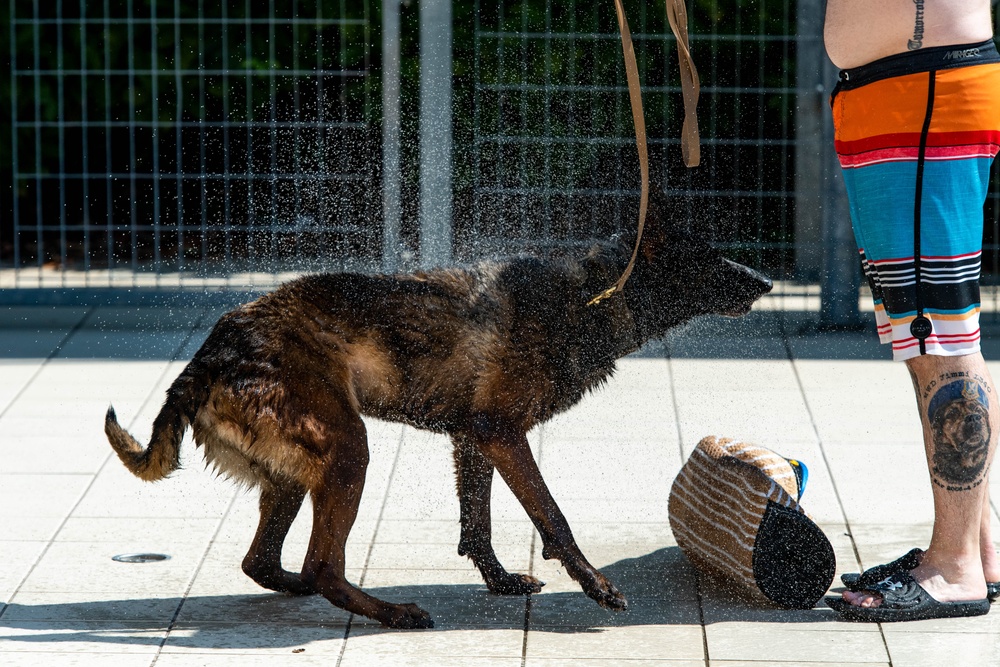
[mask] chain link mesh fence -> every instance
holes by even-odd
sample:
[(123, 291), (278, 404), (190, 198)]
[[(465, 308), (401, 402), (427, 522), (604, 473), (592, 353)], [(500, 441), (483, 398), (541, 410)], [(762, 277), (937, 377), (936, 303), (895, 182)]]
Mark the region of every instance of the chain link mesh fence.
[[(241, 0), (231, 3), (171, 0), (10, 0), (8, 7), (10, 134), (0, 145), (0, 166), (13, 186), (0, 223), (0, 288), (267, 287), (294, 273), (317, 268), (378, 268), (382, 251), (380, 89), (382, 72), (377, 37), (381, 5), (358, 0)], [(613, 3), (475, 0), (454, 5), (454, 255), (461, 260), (499, 253), (583, 246), (635, 224), (639, 179), (630, 109)], [(812, 58), (822, 48), (817, 34), (800, 34), (803, 9), (822, 2), (762, 0), (753, 4), (695, 0), (689, 3), (693, 55), (701, 75), (702, 166), (692, 170), (681, 165), (679, 138), (683, 113), (675, 50), (662, 4), (626, 2), (642, 81), (654, 188), (688, 197), (689, 220), (735, 258), (775, 277), (784, 308), (815, 308), (825, 246), (814, 215), (820, 196), (818, 154), (825, 141), (818, 123), (830, 85)], [(416, 240), (417, 162), (418, 6), (403, 4), (402, 242), (405, 257), (419, 253)], [(996, 278), (1000, 273), (1000, 178), (996, 165), (985, 210), (984, 309), (997, 311)]]
[(299, 270), (331, 255), (377, 260), (381, 229), (372, 223), (379, 200), (379, 139), (371, 105), (370, 21), (367, 2), (308, 0), (221, 3), (144, 0), (24, 2), (13, 0), (9, 3), (11, 80), (10, 95), (11, 128), (9, 161), (13, 184), (12, 221), (2, 238), (7, 287), (34, 286), (76, 287), (215, 284), (221, 280), (244, 285), (284, 270)]

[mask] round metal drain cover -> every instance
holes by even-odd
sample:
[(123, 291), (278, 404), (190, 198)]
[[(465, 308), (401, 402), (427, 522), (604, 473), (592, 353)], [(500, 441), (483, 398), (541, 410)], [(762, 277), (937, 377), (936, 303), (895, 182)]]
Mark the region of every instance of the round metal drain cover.
[(170, 555), (151, 553), (134, 553), (132, 554), (124, 554), (113, 556), (112, 560), (125, 563), (143, 563), (158, 562), (170, 559)]

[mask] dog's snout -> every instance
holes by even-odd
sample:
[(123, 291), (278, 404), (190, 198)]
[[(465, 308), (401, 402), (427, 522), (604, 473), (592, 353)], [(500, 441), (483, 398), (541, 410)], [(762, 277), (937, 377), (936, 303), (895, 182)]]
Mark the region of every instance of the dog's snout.
[(984, 429), (985, 423), (981, 415), (977, 413), (975, 414), (971, 414), (966, 416), (963, 422), (963, 430), (967, 435), (971, 435), (979, 433)]
[(742, 274), (746, 278), (757, 282), (761, 290), (761, 294), (765, 294), (771, 291), (773, 287), (773, 283), (771, 279), (765, 275), (749, 267), (727, 259), (723, 260), (731, 268)]
[(751, 308), (752, 304), (764, 295), (771, 291), (773, 284), (769, 278), (761, 273), (749, 267), (724, 258), (720, 269), (717, 273), (715, 287), (717, 291), (716, 298), (719, 300), (713, 312), (733, 317), (737, 317), (746, 314)]

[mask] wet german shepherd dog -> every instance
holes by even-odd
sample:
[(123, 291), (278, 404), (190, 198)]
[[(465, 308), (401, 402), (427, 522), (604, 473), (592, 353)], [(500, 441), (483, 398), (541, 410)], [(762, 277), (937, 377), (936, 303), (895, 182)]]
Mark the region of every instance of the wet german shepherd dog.
[[(403, 275), (321, 274), (300, 278), (223, 316), (169, 391), (146, 448), (120, 427), (112, 407), (105, 417), (107, 439), (129, 470), (144, 480), (160, 480), (179, 467), (179, 446), (187, 426), (216, 470), (260, 488), (260, 523), (241, 568), (264, 588), (296, 594), (320, 593), (336, 606), (395, 628), (425, 628), (433, 625), (429, 614), (414, 604), (394, 604), (372, 597), (345, 580), (345, 543), (357, 513), (369, 458), (363, 414), (450, 435), (453, 443), (460, 511), (459, 555), (469, 555), (493, 594), (520, 595), (538, 592), (543, 584), (532, 576), (508, 572), (497, 559), (491, 544), (490, 490), (496, 468), (541, 534), (544, 559), (558, 559), (587, 595), (610, 610), (626, 609), (626, 597), (585, 558), (541, 476), (526, 439), (526, 432), (570, 407), (614, 373), (616, 360), (692, 318), (703, 314), (742, 315), (771, 287), (770, 279), (725, 258), (697, 234), (672, 221), (667, 199), (652, 202), (633, 274), (622, 291), (594, 306), (587, 302), (614, 282), (628, 263), (635, 237), (598, 245), (574, 259), (519, 258)], [(313, 504), (312, 534), (300, 575), (281, 566), (282, 543), (307, 493)]]

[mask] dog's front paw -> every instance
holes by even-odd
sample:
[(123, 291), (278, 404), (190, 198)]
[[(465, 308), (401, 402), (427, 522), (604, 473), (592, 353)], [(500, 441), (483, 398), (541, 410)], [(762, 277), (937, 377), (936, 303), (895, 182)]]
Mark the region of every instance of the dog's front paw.
[(387, 627), (397, 629), (426, 629), (435, 627), (429, 613), (412, 603), (392, 605), (391, 604), (385, 616), (379, 619), (381, 623)]
[(596, 576), (589, 584), (584, 586), (584, 592), (601, 606), (612, 611), (625, 611), (628, 607), (628, 602), (624, 595), (608, 580), (598, 572), (595, 572)]
[(615, 611), (625, 611), (628, 607), (627, 599), (602, 573), (590, 566), (582, 557), (576, 560), (562, 560), (568, 572), (573, 579), (579, 582), (584, 592), (601, 606), (607, 609)]
[(626, 611), (628, 608), (628, 602), (625, 596), (621, 593), (612, 585), (609, 590), (604, 591), (599, 595), (591, 595), (602, 607), (614, 611)]
[(495, 577), (486, 582), (490, 592), (496, 595), (523, 595), (539, 593), (545, 583), (530, 575), (504, 572), (502, 576)]

